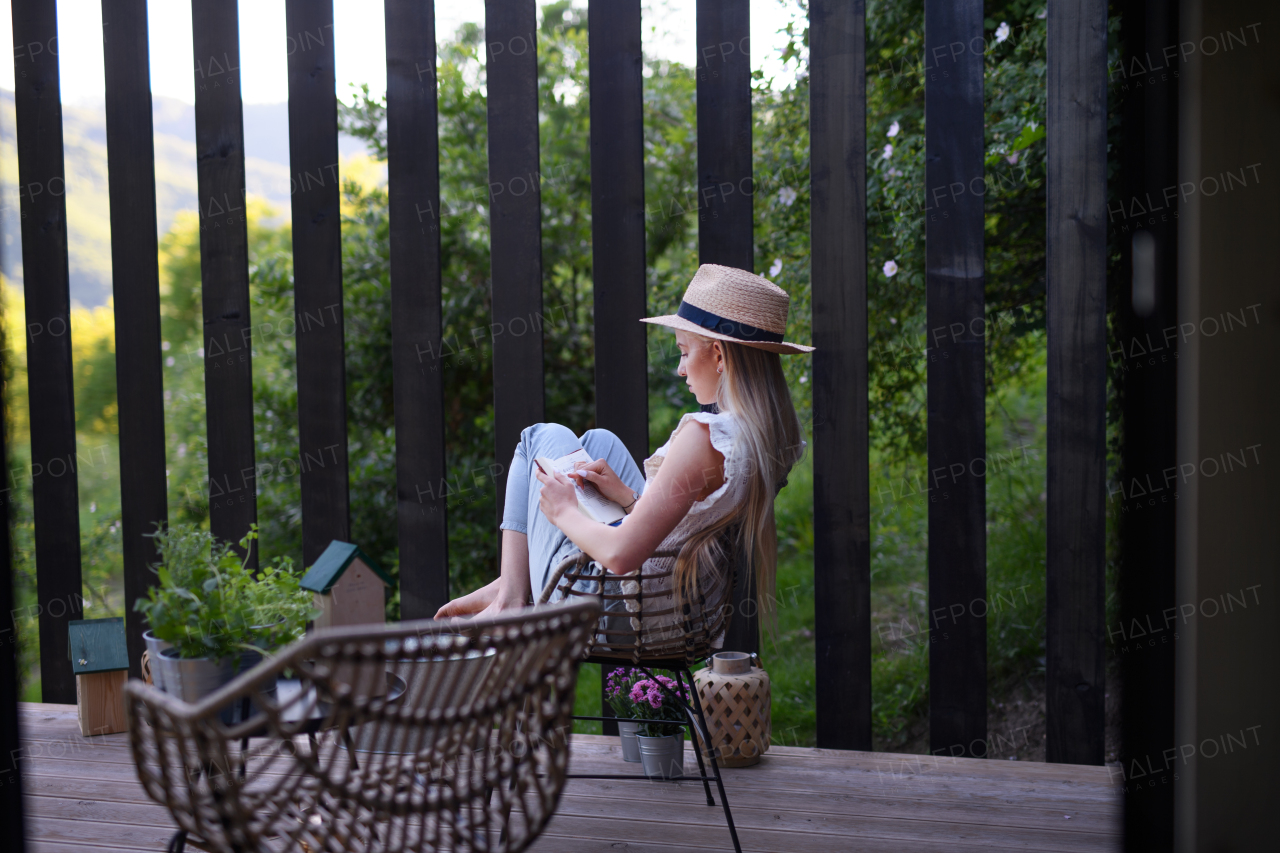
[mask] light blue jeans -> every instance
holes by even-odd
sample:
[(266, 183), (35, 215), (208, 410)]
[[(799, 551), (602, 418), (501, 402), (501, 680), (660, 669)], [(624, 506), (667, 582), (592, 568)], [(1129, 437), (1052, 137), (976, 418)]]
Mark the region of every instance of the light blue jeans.
[(609, 466), (630, 489), (642, 495), (645, 485), (644, 476), (621, 440), (607, 429), (592, 429), (578, 437), (567, 427), (554, 423), (538, 423), (523, 430), (508, 473), (501, 529), (525, 533), (528, 539), (530, 581), (533, 600), (537, 601), (551, 572), (566, 556), (578, 550), (574, 543), (542, 513), (539, 505), (542, 485), (535, 475), (534, 458), (546, 456), (554, 460), (583, 448), (594, 460), (604, 459)]

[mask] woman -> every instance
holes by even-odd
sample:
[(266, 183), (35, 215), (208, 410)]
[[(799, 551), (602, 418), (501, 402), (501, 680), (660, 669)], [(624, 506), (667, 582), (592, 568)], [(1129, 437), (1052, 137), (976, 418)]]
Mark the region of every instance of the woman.
[[(783, 341), (789, 306), (787, 293), (758, 275), (723, 266), (703, 264), (689, 284), (677, 314), (641, 320), (674, 328), (680, 354), (678, 370), (699, 403), (719, 410), (684, 414), (668, 442), (646, 461), (643, 476), (620, 440), (606, 429), (589, 430), (580, 439), (560, 424), (536, 424), (523, 432), (507, 478), (500, 577), (486, 587), (448, 603), (435, 616), (442, 618), (479, 613), (488, 615), (523, 606), (538, 597), (553, 569), (567, 556), (581, 550), (614, 575), (630, 574), (648, 561), (654, 568), (669, 565), (672, 558), (649, 558), (655, 550), (681, 552), (674, 566), (674, 590), (678, 603), (692, 593), (722, 601), (728, 593), (722, 572), (721, 533), (736, 522), (742, 552), (752, 555), (763, 616), (769, 616), (776, 565), (776, 534), (772, 512), (773, 499), (805, 446), (778, 355), (811, 352), (813, 348)], [(534, 458), (558, 458), (583, 447), (595, 461), (577, 467), (571, 476), (594, 484), (604, 496), (621, 504), (628, 515), (611, 527), (578, 513), (574, 482), (562, 472), (542, 473)]]

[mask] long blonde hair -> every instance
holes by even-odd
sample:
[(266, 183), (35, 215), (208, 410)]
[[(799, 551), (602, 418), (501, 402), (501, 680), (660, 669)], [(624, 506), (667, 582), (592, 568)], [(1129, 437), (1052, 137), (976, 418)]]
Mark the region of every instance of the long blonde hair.
[[(803, 452), (802, 428), (791, 398), (779, 355), (755, 347), (719, 340), (724, 359), (724, 371), (720, 374), (715, 400), (720, 411), (732, 413), (738, 425), (733, 454), (738, 471), (747, 477), (746, 497), (731, 512), (686, 540), (677, 558), (673, 577), (677, 608), (684, 613), (690, 593), (697, 599), (699, 573), (718, 582), (728, 579), (719, 576), (727, 563), (726, 544), (746, 559), (754, 574), (756, 601), (762, 625), (772, 628), (774, 616), (777, 540), (773, 508), (774, 498)], [(703, 347), (713, 344), (709, 338), (693, 334)], [(735, 536), (724, 535), (736, 526)]]

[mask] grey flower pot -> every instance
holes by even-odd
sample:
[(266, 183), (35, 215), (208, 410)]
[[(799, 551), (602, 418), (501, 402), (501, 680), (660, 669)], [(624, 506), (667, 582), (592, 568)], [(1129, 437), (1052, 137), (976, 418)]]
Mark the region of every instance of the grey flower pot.
[(683, 732), (675, 735), (652, 737), (637, 735), (642, 766), (646, 776), (661, 779), (675, 779), (683, 777)]
[(149, 655), (153, 685), (161, 691), (165, 690), (163, 679), (164, 668), (160, 662), (161, 652), (166, 649), (171, 648), (173, 644), (155, 637), (149, 629), (142, 635)]
[(623, 760), (627, 762), (640, 763), (642, 759), (637, 738), (640, 723), (621, 721), (618, 724)]
[[(216, 661), (210, 658), (179, 658), (172, 648), (161, 649), (157, 661), (159, 666), (153, 665), (153, 679), (164, 691), (190, 704), (197, 703), (261, 661), (262, 652), (244, 651), (238, 663), (233, 657)], [(242, 702), (221, 711), (220, 717), (225, 724), (233, 725), (253, 715), (258, 710), (251, 702), (246, 709)], [(263, 685), (262, 691), (268, 695), (274, 695), (275, 685)]]

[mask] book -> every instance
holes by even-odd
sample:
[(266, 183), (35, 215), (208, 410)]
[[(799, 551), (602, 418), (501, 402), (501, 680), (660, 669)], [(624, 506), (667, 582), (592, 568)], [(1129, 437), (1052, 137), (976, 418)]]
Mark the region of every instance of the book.
[[(574, 480), (578, 501), (578, 510), (591, 520), (606, 524), (611, 524), (625, 517), (626, 513), (620, 504), (603, 496), (593, 484), (576, 478), (570, 478)], [(572, 453), (555, 460), (545, 457), (539, 457), (534, 461), (549, 475), (552, 469), (568, 474), (573, 471), (577, 462), (589, 463), (594, 461), (584, 449), (578, 449)]]

